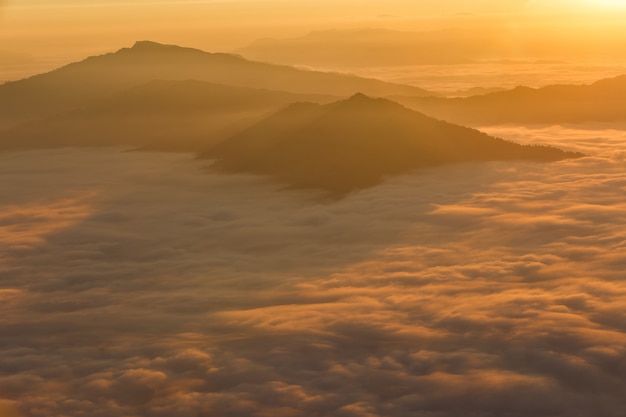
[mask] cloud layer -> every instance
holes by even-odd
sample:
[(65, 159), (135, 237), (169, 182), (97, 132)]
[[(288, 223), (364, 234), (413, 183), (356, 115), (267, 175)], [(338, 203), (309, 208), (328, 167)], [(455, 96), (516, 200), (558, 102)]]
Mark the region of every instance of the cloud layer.
[(500, 163), (460, 165), (402, 177), (339, 201), (323, 202), (310, 194), (282, 191), (269, 182), (254, 177), (205, 175), (199, 162), (184, 155), (65, 150), (0, 154), (0, 409), (12, 409), (24, 416), (326, 416), (445, 417), (468, 416), (621, 416), (626, 406), (626, 284), (622, 277), (626, 265), (625, 132), (550, 128), (540, 129), (494, 128), (489, 133), (533, 143), (549, 143), (592, 154), (587, 158), (550, 164)]

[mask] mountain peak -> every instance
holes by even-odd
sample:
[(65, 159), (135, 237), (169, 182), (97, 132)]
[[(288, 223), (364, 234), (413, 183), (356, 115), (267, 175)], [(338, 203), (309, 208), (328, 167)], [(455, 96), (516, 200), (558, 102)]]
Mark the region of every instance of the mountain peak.
[(346, 111), (373, 111), (377, 112), (386, 109), (393, 109), (403, 107), (397, 103), (385, 98), (369, 96), (359, 92), (343, 100), (336, 103), (336, 110), (340, 109)]
[(207, 81), (218, 84), (312, 95), (320, 94), (345, 97), (358, 91), (375, 96), (422, 96), (431, 94), (424, 90), (411, 86), (391, 83), (344, 74), (307, 70), (281, 65), (250, 61), (242, 57), (226, 53), (209, 53), (199, 49), (165, 44), (147, 40), (140, 40), (113, 52), (86, 58), (49, 72), (11, 83), (0, 85), (0, 125), (10, 126), (41, 116), (48, 116), (77, 107), (84, 106), (88, 101), (103, 98), (111, 94), (155, 79)]
[(159, 49), (165, 47), (173, 47), (173, 45), (167, 45), (152, 41), (146, 40), (141, 40), (135, 42), (131, 49), (153, 49), (157, 48)]
[(366, 95), (360, 92), (357, 92), (357, 93), (353, 95), (344, 101), (350, 103), (374, 103), (378, 101), (378, 99)]
[(522, 160), (551, 161), (582, 156), (561, 151), (555, 148), (536, 146), (524, 146), (489, 136), (476, 130), (440, 121), (408, 109), (390, 100), (371, 97), (358, 93), (345, 100), (325, 105), (304, 105), (279, 112), (228, 139), (204, 155), (215, 160), (213, 166), (217, 171), (254, 173), (271, 176), (293, 187), (321, 189), (339, 196), (358, 189), (376, 185), (386, 177), (406, 173), (412, 170), (454, 163), (502, 160)]
[(174, 52), (183, 51), (199, 53), (198, 52), (208, 55), (212, 55), (212, 54), (192, 48), (177, 46), (179, 45), (174, 45), (164, 44), (152, 41), (146, 40), (141, 40), (135, 42), (131, 48), (125, 48), (121, 51), (144, 52)]

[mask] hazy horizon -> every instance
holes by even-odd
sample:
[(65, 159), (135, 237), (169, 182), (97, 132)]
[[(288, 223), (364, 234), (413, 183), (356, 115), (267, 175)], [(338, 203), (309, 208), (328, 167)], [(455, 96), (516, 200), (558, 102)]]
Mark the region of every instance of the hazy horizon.
[(615, 0), (321, 0), (317, 1), (257, 0), (0, 0), (0, 417), (623, 417), (626, 406), (626, 56), (626, 2)]
[[(298, 3), (279, 1), (186, 1), (182, 2), (134, 0), (105, 2), (80, 1), (48, 2), (29, 0), (0, 2), (0, 82), (14, 80), (52, 69), (92, 55), (98, 55), (129, 46), (141, 39), (198, 48), (212, 52), (232, 52), (268, 38), (283, 40), (296, 39), (315, 31), (378, 29), (392, 30), (429, 38), (443, 36), (438, 42), (464, 42), (463, 49), (481, 48), (476, 60), (562, 60), (572, 66), (622, 66), (626, 64), (619, 53), (626, 44), (626, 37), (621, 29), (621, 23), (626, 13), (626, 6), (617, 1), (497, 1), (491, 0), (460, 2), (456, 0), (411, 2), (407, 1), (328, 2)], [(341, 68), (345, 63), (325, 62), (327, 68)], [(406, 49), (407, 54), (419, 55), (430, 51)], [(385, 56), (375, 57), (379, 59), (379, 66), (385, 65)], [(590, 74), (583, 80), (589, 82), (598, 77)], [(436, 69), (445, 72), (445, 65)]]

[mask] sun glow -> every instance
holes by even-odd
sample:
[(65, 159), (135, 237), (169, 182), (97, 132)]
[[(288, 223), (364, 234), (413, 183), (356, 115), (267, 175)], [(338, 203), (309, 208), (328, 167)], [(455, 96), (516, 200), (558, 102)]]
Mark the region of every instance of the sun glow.
[(582, 2), (586, 7), (591, 8), (613, 8), (611, 9), (618, 8), (626, 8), (626, 0), (583, 0)]

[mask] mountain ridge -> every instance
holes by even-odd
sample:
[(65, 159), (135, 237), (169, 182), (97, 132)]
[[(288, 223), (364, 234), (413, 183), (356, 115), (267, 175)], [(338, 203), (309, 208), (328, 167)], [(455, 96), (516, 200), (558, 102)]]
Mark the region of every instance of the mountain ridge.
[(488, 37), (475, 31), (443, 30), (407, 31), (371, 27), (365, 28), (315, 30), (301, 36), (289, 38), (265, 38), (259, 39), (233, 51), (251, 59), (295, 65), (305, 65), (331, 67), (358, 67), (433, 64), (458, 64), (475, 62), (477, 58), (488, 56)]
[(214, 159), (212, 169), (223, 172), (244, 172), (268, 175), (292, 187), (321, 189), (337, 195), (343, 195), (357, 189), (374, 186), (387, 176), (397, 175), (419, 169), (455, 163), (501, 160), (553, 161), (584, 156), (577, 153), (562, 151), (553, 147), (522, 145), (489, 136), (477, 130), (434, 119), (386, 99), (368, 97), (362, 94), (357, 94), (347, 99), (324, 105), (295, 104), (286, 108), (226, 140), (199, 156)]
[(338, 97), (307, 94), (299, 94), (268, 90), (229, 86), (194, 80), (175, 81), (169, 80), (152, 80), (92, 102), (87, 106), (77, 108), (61, 114), (23, 123), (0, 133), (0, 149), (18, 149), (51, 148), (65, 146), (127, 146), (168, 151), (193, 151), (217, 142), (252, 123), (259, 118), (295, 101), (315, 101), (323, 103), (334, 101)]
[(0, 128), (23, 121), (61, 113), (73, 108), (86, 105), (91, 101), (155, 79), (170, 80), (184, 80), (189, 79), (242, 87), (259, 88), (305, 94), (319, 94), (346, 96), (360, 91), (379, 96), (398, 94), (419, 96), (435, 94), (420, 88), (343, 74), (309, 71), (287, 66), (250, 61), (240, 56), (222, 53), (209, 53), (198, 49), (162, 44), (150, 41), (138, 41), (131, 47), (101, 55), (89, 57), (46, 73), (36, 75), (22, 80), (7, 82), (0, 86)]
[(413, 98), (394, 96), (390, 98), (421, 112), (440, 118), (468, 125), (515, 123), (524, 124), (608, 122), (626, 122), (626, 74), (614, 77), (602, 79), (590, 84), (572, 85), (550, 85), (539, 88), (520, 86), (508, 90), (461, 98)]

